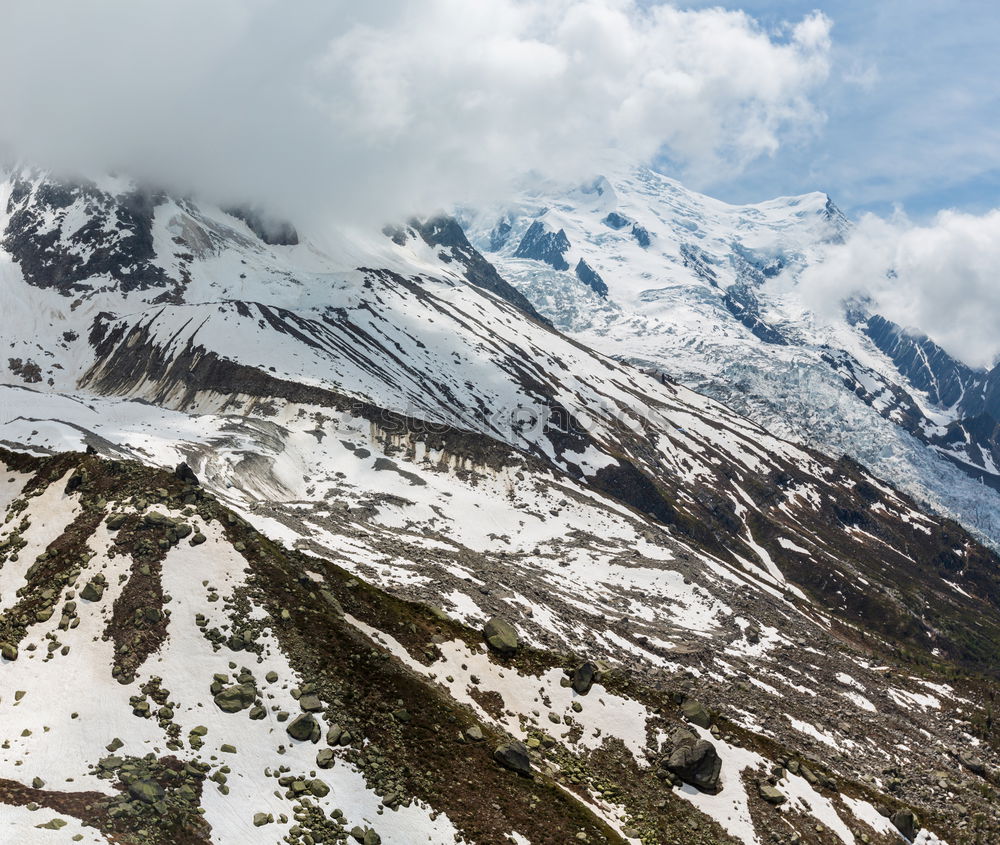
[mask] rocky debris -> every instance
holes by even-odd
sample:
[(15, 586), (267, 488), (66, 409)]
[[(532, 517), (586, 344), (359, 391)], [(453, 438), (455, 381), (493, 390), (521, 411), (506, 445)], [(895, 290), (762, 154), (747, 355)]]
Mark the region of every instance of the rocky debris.
[(494, 759), (503, 767), (523, 776), (532, 777), (532, 766), (528, 750), (524, 743), (517, 741), (500, 744), (494, 751)]
[(589, 693), (593, 683), (601, 680), (601, 671), (597, 664), (592, 661), (585, 661), (573, 670), (571, 678), (571, 685), (574, 691), (580, 695), (585, 695)]
[(672, 748), (664, 767), (683, 782), (692, 785), (705, 792), (716, 793), (722, 788), (720, 781), (722, 762), (711, 742), (699, 739), (685, 728), (677, 728), (671, 739)]
[(252, 822), (255, 827), (261, 827), (274, 822), (273, 815), (260, 812), (254, 814)]
[(519, 636), (516, 629), (505, 619), (496, 616), (487, 621), (483, 629), (483, 634), (488, 646), (502, 656), (509, 657), (516, 653), (519, 646)]
[(921, 827), (918, 817), (912, 811), (906, 810), (901, 810), (893, 814), (890, 818), (891, 822), (905, 839), (912, 840), (915, 838)]
[(209, 766), (196, 762), (183, 763), (175, 758), (159, 759), (151, 753), (142, 758), (132, 757), (124, 758), (112, 755), (101, 759), (92, 771), (98, 778), (119, 783), (122, 791), (110, 800), (107, 813), (115, 826), (142, 832), (141, 842), (178, 841), (177, 832), (184, 830), (190, 841), (207, 841), (205, 824), (200, 811), (201, 792)]
[(0, 642), (0, 657), (5, 660), (9, 661), (13, 661), (17, 660), (19, 653), (17, 646), (7, 642)]
[(685, 718), (691, 723), (703, 729), (708, 729), (711, 724), (711, 716), (705, 707), (698, 701), (691, 699), (686, 699), (681, 706), (681, 710)]
[[(739, 693), (739, 677), (738, 675), (732, 680), (735, 686), (733, 690), (733, 698), (729, 699), (725, 698), (717, 686), (712, 686), (711, 680), (703, 680), (698, 682), (695, 691), (699, 698), (718, 704), (723, 713), (724, 712), (727, 701), (738, 701), (736, 697)], [(324, 685), (322, 691), (326, 701), (330, 702), (331, 709), (330, 716), (332, 718), (346, 719), (351, 725), (355, 724), (350, 713), (345, 713), (338, 705), (336, 701), (335, 695), (329, 695), (327, 689)], [(851, 718), (844, 713), (845, 708), (835, 712), (831, 712), (831, 719), (818, 723), (824, 731), (833, 729), (836, 725), (838, 730), (843, 730), (840, 726), (844, 724), (844, 718)], [(830, 764), (821, 756), (817, 756), (817, 751), (804, 751), (803, 753), (809, 754), (816, 759), (818, 764), (810, 764), (814, 765), (817, 775), (813, 775), (814, 779), (818, 774), (820, 782), (825, 777), (824, 768)], [(719, 717), (719, 721), (713, 732), (718, 731), (717, 735), (724, 736), (728, 742), (733, 742), (732, 727), (728, 724), (726, 719)], [(905, 796), (900, 792), (897, 792), (895, 797), (897, 801), (901, 800), (913, 806), (922, 807), (923, 803), (919, 796), (912, 799), (909, 795)], [(461, 749), (461, 753), (469, 754), (480, 758), (489, 765), (488, 752), (486, 749), (481, 749), (483, 753), (479, 753), (475, 748), (467, 748)], [(394, 715), (395, 702), (386, 701), (380, 713), (381, 716), (385, 716)], [(524, 650), (526, 652), (518, 662), (519, 667), (523, 662), (527, 665), (531, 665), (534, 660), (534, 654), (525, 647)], [(586, 783), (590, 775), (586, 774), (586, 767), (577, 767), (574, 771), (574, 775), (580, 778), (579, 782)], [(682, 689), (686, 691), (691, 690), (695, 685), (691, 683), (691, 679), (679, 682), (679, 685), (673, 689)], [(287, 601), (291, 603), (298, 601), (306, 602), (308, 600), (304, 597), (300, 599), (295, 598), (296, 591), (293, 588)], [(308, 700), (305, 690), (306, 685), (302, 685), (301, 695), (299, 697), (299, 706), (304, 709), (303, 700)], [(350, 761), (361, 745), (361, 743), (357, 743), (355, 749), (346, 753), (345, 758)], [(533, 747), (531, 742), (526, 743), (529, 749), (536, 749), (540, 748), (540, 743), (537, 737), (533, 737), (535, 744)], [(618, 690), (619, 688), (615, 682), (618, 678), (609, 678), (608, 686), (613, 689)], [(683, 700), (683, 693), (675, 693), (674, 701), (678, 702)], [(831, 667), (824, 663), (820, 665), (820, 669), (827, 672), (831, 671)], [(250, 538), (246, 538), (248, 547), (252, 549), (255, 543)], [(322, 612), (321, 602), (316, 602), (313, 606)], [(805, 715), (791, 709), (789, 712), (800, 717)], [(564, 685), (571, 685), (572, 674), (564, 683)], [(349, 600), (349, 592), (344, 590), (345, 602)], [(303, 775), (302, 779), (307, 785), (309, 782), (309, 778)], [(587, 707), (596, 706), (596, 702), (591, 703), (584, 703)], [(400, 628), (404, 633), (404, 638), (406, 629), (400, 621)], [(499, 606), (488, 607), (488, 610), (499, 610)], [(219, 738), (216, 737), (212, 745), (217, 747)], [(311, 677), (316, 677), (311, 674), (312, 670), (303, 673)], [(402, 733), (417, 733), (414, 731), (408, 731), (403, 729)], [(356, 613), (353, 602), (351, 605), (352, 613)], [(784, 711), (783, 707), (776, 712), (780, 715)], [(449, 735), (454, 739), (454, 727)], [(809, 769), (806, 767), (804, 775), (810, 774)], [(504, 668), (503, 673), (509, 675), (509, 670)], [(511, 779), (511, 784), (517, 784), (516, 779)], [(662, 712), (669, 712), (670, 708), (666, 707)], [(742, 744), (739, 739), (737, 735), (736, 744)], [(745, 665), (740, 665), (739, 668), (745, 671)], [(535, 631), (532, 630), (532, 638), (534, 641)], [(315, 592), (311, 598), (315, 601), (316, 596)], [(277, 678), (274, 678), (273, 681), (269, 678), (269, 682), (276, 682)], [(532, 624), (526, 620), (524, 624), (527, 625)], [(578, 781), (569, 780), (570, 783), (577, 783)], [(854, 730), (857, 731), (857, 724), (856, 721)], [(385, 779), (389, 779), (392, 775), (387, 775)], [(663, 841), (658, 838), (651, 841)], [(223, 601), (228, 605), (228, 598)], [(542, 710), (542, 717), (547, 714)], [(229, 668), (235, 668), (231, 663)], [(385, 795), (389, 795), (393, 793), (386, 792)], [(392, 807), (387, 802), (386, 807)], [(573, 664), (562, 664), (564, 665), (573, 666)], [(536, 761), (536, 765), (543, 765)], [(309, 774), (315, 775), (316, 771)], [(809, 782), (815, 783), (816, 779)], [(330, 583), (334, 583), (332, 577)], [(447, 726), (443, 729), (447, 732)], [(332, 764), (332, 752), (331, 754), (331, 766)], [(128, 531), (130, 536), (132, 531)], [(897, 802), (895, 806), (900, 806)], [(953, 771), (952, 775), (957, 774)], [(292, 693), (295, 695), (298, 691)], [(561, 759), (559, 764), (562, 765)], [(322, 768), (319, 764), (317, 767)], [(958, 770), (957, 766), (953, 767)], [(573, 702), (578, 704), (581, 702)], [(399, 704), (404, 703), (400, 701)]]

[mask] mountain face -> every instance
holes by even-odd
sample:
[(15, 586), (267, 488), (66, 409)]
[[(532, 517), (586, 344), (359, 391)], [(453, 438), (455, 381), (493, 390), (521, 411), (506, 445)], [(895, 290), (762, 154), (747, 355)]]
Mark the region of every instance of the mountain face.
[[(818, 322), (807, 307), (796, 280), (803, 269), (819, 259), (824, 246), (842, 241), (850, 225), (826, 194), (818, 193), (743, 206), (729, 205), (688, 190), (676, 182), (650, 170), (624, 168), (581, 188), (537, 183), (503, 206), (459, 211), (471, 240), (554, 326), (598, 351), (648, 370), (660, 372), (717, 399), (781, 436), (817, 446), (831, 456), (847, 454), (920, 500), (964, 522), (995, 548), (1000, 540), (1000, 498), (982, 485), (1000, 489), (999, 370), (980, 373), (956, 361), (927, 338), (908, 332), (856, 302), (838, 319)], [(542, 234), (559, 240), (560, 267), (536, 249)], [(602, 281), (599, 289), (569, 266), (584, 267)]]
[[(208, 842), (727, 843), (986, 842), (1000, 834), (997, 818), (996, 654), (1000, 653), (999, 559), (957, 523), (932, 515), (856, 461), (794, 443), (674, 380), (650, 358), (640, 368), (587, 348), (593, 339), (635, 341), (653, 324), (692, 306), (725, 313), (733, 351), (750, 342), (802, 361), (801, 344), (758, 292), (793, 259), (747, 238), (728, 265), (708, 237), (685, 243), (676, 260), (701, 288), (657, 277), (665, 234), (603, 181), (584, 193), (605, 239), (648, 259), (625, 313), (615, 270), (595, 249), (582, 254), (576, 218), (553, 207), (532, 221), (510, 208), (484, 229), (439, 217), (373, 231), (311, 231), (111, 179), (65, 184), (28, 169), (12, 173), (0, 192), (0, 293), (8, 360), (0, 388), (0, 507), (0, 817), (23, 841)], [(747, 232), (772, 212), (801, 251), (845, 225), (826, 198), (745, 211)], [(831, 346), (821, 353), (866, 376), (861, 360)], [(482, 240), (498, 249), (496, 267), (476, 247)]]

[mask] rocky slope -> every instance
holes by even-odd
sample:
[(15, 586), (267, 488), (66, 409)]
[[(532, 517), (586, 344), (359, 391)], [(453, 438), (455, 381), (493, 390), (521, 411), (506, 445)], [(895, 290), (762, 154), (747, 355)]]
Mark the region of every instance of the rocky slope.
[[(327, 232), (263, 237), (240, 216), (165, 195), (114, 180), (65, 186), (25, 170), (8, 181), (0, 271), (11, 360), (4, 383), (0, 439), (8, 445), (0, 593), (3, 678), (0, 719), (11, 753), (1, 758), (4, 812), (27, 841), (55, 841), (82, 820), (81, 835), (140, 841), (335, 841), (372, 827), (383, 842), (769, 842), (894, 842), (914, 811), (925, 828), (918, 841), (981, 842), (996, 834), (995, 657), (1000, 646), (1000, 575), (996, 557), (957, 525), (934, 517), (855, 463), (788, 443), (704, 396), (593, 352), (553, 330), (448, 220), (419, 221), (383, 232)], [(49, 757), (44, 728), (58, 724), (72, 753)], [(53, 833), (28, 809), (31, 803), (59, 812), (68, 826)], [(487, 652), (480, 629), (495, 616), (505, 621)], [(19, 726), (30, 700), (43, 700), (41, 720)], [(58, 684), (73, 682), (80, 693), (59, 699)], [(529, 760), (533, 778), (510, 774)]]
[[(858, 648), (832, 648), (820, 628), (801, 627), (812, 652), (763, 621), (672, 654), (676, 669), (654, 671), (530, 647), (504, 621), (487, 624), (485, 637), (436, 609), (391, 598), (325, 558), (288, 550), (266, 538), (201, 488), (188, 470), (171, 474), (127, 462), (70, 454), (40, 459), (4, 452), (4, 564), (0, 572), (2, 663), (0, 790), (4, 827), (21, 842), (93, 841), (142, 842), (620, 842), (753, 842), (780, 831), (780, 842), (896, 842), (913, 809), (893, 793), (922, 790), (921, 823), (982, 837), (990, 828), (985, 786), (993, 778), (971, 733), (983, 692), (933, 681), (934, 671), (889, 673)], [(752, 685), (789, 684), (792, 670), (803, 685), (842, 699), (840, 725), (806, 724), (793, 706), (752, 718)], [(923, 784), (900, 768), (866, 770), (869, 748), (880, 741), (886, 735), (918, 742), (927, 728), (963, 748), (934, 750), (941, 783)], [(723, 685), (710, 678), (703, 652), (717, 648), (735, 676)], [(934, 807), (939, 792), (969, 803), (961, 823)], [(783, 679), (765, 668), (771, 650), (781, 650)], [(719, 695), (740, 689), (739, 705)]]

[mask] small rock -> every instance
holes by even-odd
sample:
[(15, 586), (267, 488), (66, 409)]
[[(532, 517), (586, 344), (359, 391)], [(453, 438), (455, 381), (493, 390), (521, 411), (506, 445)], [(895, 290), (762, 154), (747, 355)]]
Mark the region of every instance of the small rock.
[(325, 708), (322, 702), (316, 695), (311, 694), (307, 695), (302, 695), (299, 699), (299, 704), (303, 711), (308, 712), (320, 712)]
[(765, 783), (760, 783), (758, 786), (758, 791), (761, 798), (766, 802), (773, 805), (782, 805), (787, 799), (785, 795), (772, 785)]
[(65, 820), (59, 818), (55, 818), (46, 823), (34, 826), (38, 829), (60, 830), (68, 824)]
[(128, 785), (128, 793), (135, 799), (146, 804), (154, 804), (165, 797), (165, 791), (155, 781), (142, 779), (134, 781)]

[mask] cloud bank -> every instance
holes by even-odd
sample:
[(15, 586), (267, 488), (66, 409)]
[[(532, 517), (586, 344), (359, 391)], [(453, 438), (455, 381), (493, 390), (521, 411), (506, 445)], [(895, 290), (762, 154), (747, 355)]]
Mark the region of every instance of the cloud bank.
[(737, 171), (759, 157), (773, 153), (786, 137), (812, 129), (822, 120), (809, 98), (828, 76), (831, 22), (819, 12), (776, 30), (765, 30), (746, 14), (718, 9), (687, 11), (633, 0), (351, 0), (230, 0), (148, 3), (131, 0), (50, 0), (44, 4), (0, 0), (0, 75), (0, 142), (16, 156), (68, 171), (115, 169), (224, 201), (258, 200), (282, 213), (392, 216), (492, 196), (527, 170), (562, 179), (591, 175), (610, 150), (637, 162), (663, 153), (698, 181)]
[(888, 220), (870, 214), (863, 216), (844, 245), (832, 247), (821, 262), (806, 270), (799, 281), (807, 301), (820, 315), (839, 312), (845, 299), (868, 297), (872, 310), (913, 331), (926, 334), (953, 356), (974, 367), (991, 367), (1000, 354), (1000, 208), (981, 216), (943, 210), (928, 225), (916, 225), (900, 212)]

